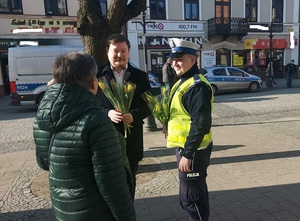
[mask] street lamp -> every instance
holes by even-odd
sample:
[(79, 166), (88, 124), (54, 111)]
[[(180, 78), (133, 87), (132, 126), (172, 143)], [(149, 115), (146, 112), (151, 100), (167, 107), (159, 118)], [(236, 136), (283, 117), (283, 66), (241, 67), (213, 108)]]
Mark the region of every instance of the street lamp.
[[(146, 15), (145, 11), (143, 12), (141, 12), (141, 21), (135, 21), (131, 23), (137, 23), (142, 25), (143, 30), (142, 35), (142, 39), (144, 55), (144, 69), (147, 74), (148, 74), (148, 60), (147, 51), (147, 47), (146, 42), (147, 44), (146, 37), (146, 25), (150, 23), (154, 24), (156, 22), (147, 22), (146, 19)], [(151, 113), (145, 120), (144, 128), (148, 131), (155, 131), (157, 128), (155, 120), (153, 115)]]
[(273, 86), (273, 77), (274, 77), (272, 72), (273, 70), (273, 44), (272, 40), (273, 36), (273, 22), (271, 22), (269, 26), (269, 66), (270, 64), (269, 69), (269, 71), (266, 82), (266, 86), (270, 88), (274, 87)]
[(150, 22), (146, 22), (145, 20), (146, 16), (146, 13), (144, 12), (141, 13), (142, 19), (141, 24), (143, 28), (142, 40), (143, 44), (144, 58), (144, 69), (147, 74), (148, 72), (148, 60), (147, 51), (146, 32), (146, 25)]

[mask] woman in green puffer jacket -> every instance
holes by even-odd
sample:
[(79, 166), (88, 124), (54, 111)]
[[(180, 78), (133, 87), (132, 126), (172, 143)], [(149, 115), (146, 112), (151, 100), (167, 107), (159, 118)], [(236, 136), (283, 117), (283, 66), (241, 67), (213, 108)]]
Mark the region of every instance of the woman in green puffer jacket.
[(56, 220), (69, 221), (90, 220), (113, 221), (117, 220), (124, 221), (136, 220), (134, 207), (130, 192), (132, 188), (130, 174), (127, 162), (121, 148), (124, 147), (124, 139), (118, 133), (108, 117), (99, 109), (100, 105), (96, 96), (98, 85), (96, 77), (97, 67), (92, 57), (86, 54), (75, 52), (60, 56), (53, 62), (53, 76), (56, 83), (50, 86), (40, 104), (34, 124), (33, 133), (36, 146), (36, 156), (38, 164), (42, 169), (49, 170), (50, 194)]

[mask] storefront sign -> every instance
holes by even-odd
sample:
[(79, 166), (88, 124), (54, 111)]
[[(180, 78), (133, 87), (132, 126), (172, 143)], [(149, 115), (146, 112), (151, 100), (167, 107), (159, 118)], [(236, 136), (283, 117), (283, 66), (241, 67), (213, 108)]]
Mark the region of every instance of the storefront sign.
[[(155, 23), (150, 23), (146, 25), (146, 30), (149, 31), (155, 31), (159, 30), (170, 31), (204, 31), (204, 24), (202, 23), (181, 22), (180, 22), (153, 22)], [(137, 25), (136, 28), (137, 30), (142, 31), (142, 25)]]
[(279, 32), (277, 33), (283, 32), (283, 24), (281, 23), (272, 23), (272, 25), (269, 23), (257, 23), (255, 24), (249, 24), (248, 32), (268, 32), (269, 34), (271, 26), (272, 27), (272, 31), (273, 33), (275, 32)]
[[(166, 37), (158, 36), (154, 37), (148, 36), (150, 37), (146, 37), (147, 50), (148, 49), (170, 49), (168, 41), (169, 38), (176, 38), (175, 36), (173, 37)], [(199, 47), (200, 50), (202, 46), (202, 38), (200, 37), (180, 37), (178, 38), (183, 39), (191, 42), (196, 43), (200, 45), (200, 49)], [(139, 35), (138, 40), (139, 49), (141, 49), (143, 48), (143, 44), (142, 37), (141, 38)]]
[(290, 49), (294, 49), (295, 47), (295, 36), (294, 31), (292, 28), (290, 31)]
[[(247, 39), (244, 43), (244, 49), (269, 49), (270, 47), (270, 40), (268, 39)], [(287, 43), (286, 39), (272, 39), (273, 47), (275, 49), (282, 49), (287, 47)]]
[(202, 68), (206, 67), (210, 67), (216, 65), (216, 51), (201, 51), (201, 66)]
[(11, 19), (11, 32), (13, 33), (14, 30), (35, 29), (42, 29), (43, 33), (57, 33), (61, 34), (66, 33), (76, 33), (77, 35), (77, 22), (76, 20), (72, 20), (52, 19)]

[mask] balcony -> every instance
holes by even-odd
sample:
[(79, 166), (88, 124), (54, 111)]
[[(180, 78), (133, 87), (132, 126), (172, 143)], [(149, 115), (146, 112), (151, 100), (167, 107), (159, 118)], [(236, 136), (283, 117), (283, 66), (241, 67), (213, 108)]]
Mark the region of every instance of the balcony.
[(216, 17), (208, 20), (208, 36), (209, 40), (215, 35), (222, 35), (224, 40), (230, 35), (236, 35), (240, 37), (247, 35), (248, 29), (248, 21), (244, 18), (233, 18), (235, 17), (228, 18), (220, 17)]

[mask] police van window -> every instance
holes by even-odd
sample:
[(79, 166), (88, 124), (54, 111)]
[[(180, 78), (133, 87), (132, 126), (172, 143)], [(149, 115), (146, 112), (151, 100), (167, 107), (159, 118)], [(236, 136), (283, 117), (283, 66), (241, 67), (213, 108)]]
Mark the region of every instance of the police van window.
[(219, 68), (221, 69), (217, 69), (213, 70), (213, 74), (216, 76), (226, 76), (226, 72), (225, 68)]

